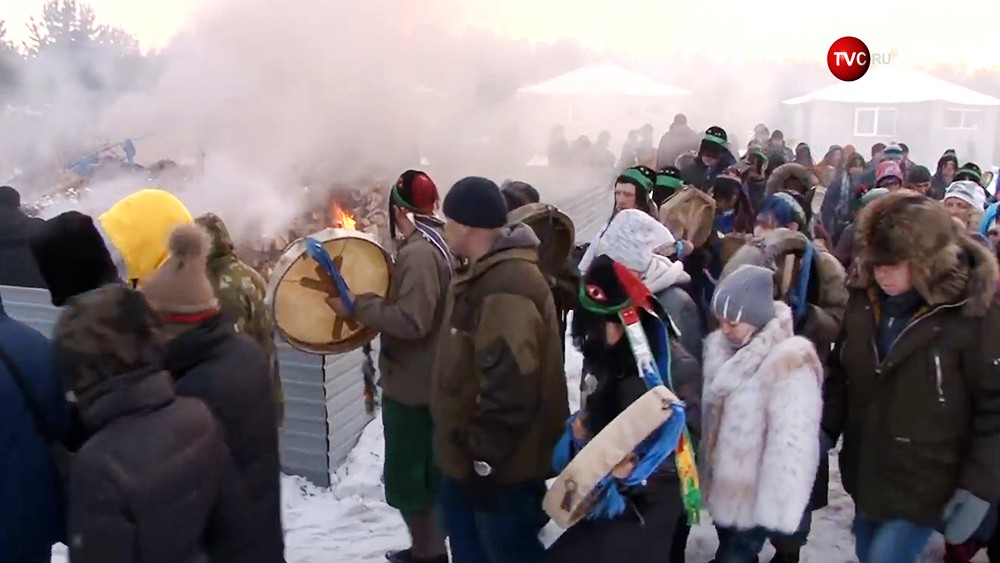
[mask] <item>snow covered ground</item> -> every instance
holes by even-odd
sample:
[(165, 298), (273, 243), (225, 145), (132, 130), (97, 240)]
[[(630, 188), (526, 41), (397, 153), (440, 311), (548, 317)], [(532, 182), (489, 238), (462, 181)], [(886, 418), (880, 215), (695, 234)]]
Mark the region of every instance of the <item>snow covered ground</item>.
[[(381, 420), (377, 418), (365, 430), (357, 446), (336, 473), (331, 488), (321, 489), (298, 477), (282, 476), (283, 520), (286, 531), (286, 558), (289, 563), (346, 563), (383, 561), (386, 550), (407, 547), (409, 538), (399, 514), (385, 503), (381, 482), (383, 439)], [(803, 554), (803, 561), (813, 563), (855, 563), (850, 526), (854, 511), (852, 502), (840, 486), (839, 471), (834, 457), (831, 464), (832, 489), (830, 506), (814, 515), (812, 534)], [(715, 531), (709, 523), (694, 528), (688, 544), (687, 562), (704, 563), (711, 560), (717, 546)], [(567, 373), (571, 405), (578, 405), (581, 358), (568, 343)], [(925, 562), (941, 561), (941, 539), (935, 538)], [(60, 545), (53, 552), (52, 563), (66, 563), (66, 549)], [(761, 559), (768, 561), (774, 551), (767, 545)], [(985, 554), (980, 554), (976, 562), (987, 562)], [(550, 534), (543, 533), (547, 542), (555, 539)]]

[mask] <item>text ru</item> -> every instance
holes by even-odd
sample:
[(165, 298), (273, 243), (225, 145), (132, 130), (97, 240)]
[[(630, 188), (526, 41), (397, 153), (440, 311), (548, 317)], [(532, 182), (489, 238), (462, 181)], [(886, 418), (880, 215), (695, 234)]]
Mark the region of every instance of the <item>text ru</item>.
[[(860, 52), (849, 53), (845, 52), (834, 52), (835, 62), (836, 66), (840, 67), (842, 62), (849, 67), (856, 65), (864, 66), (868, 64), (868, 53)], [(871, 62), (878, 64), (891, 64), (892, 53), (873, 53), (871, 56)]]

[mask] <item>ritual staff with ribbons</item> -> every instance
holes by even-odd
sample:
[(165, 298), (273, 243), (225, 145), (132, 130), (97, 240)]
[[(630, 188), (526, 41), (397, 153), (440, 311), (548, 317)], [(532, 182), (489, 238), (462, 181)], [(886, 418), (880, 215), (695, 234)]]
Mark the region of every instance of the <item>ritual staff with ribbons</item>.
[[(546, 561), (552, 563), (672, 562), (675, 550), (683, 557), (686, 534), (677, 534), (678, 529), (698, 522), (701, 505), (691, 432), (697, 432), (700, 421), (700, 366), (674, 344), (678, 335), (658, 301), (629, 268), (604, 255), (598, 257), (585, 275), (580, 291), (580, 306), (573, 318), (573, 336), (593, 369), (598, 383), (583, 409), (571, 417), (553, 455), (553, 464), (560, 474), (546, 498), (544, 507), (556, 523), (570, 529), (550, 548)], [(610, 460), (621, 460), (612, 468)]]
[(383, 392), (382, 414), (385, 436), (385, 486), (387, 503), (400, 511), (411, 535), (412, 547), (387, 553), (385, 558), (395, 563), (424, 562), (448, 562), (443, 536), (433, 510), (441, 476), (433, 459), (433, 424), (429, 407), (432, 365), (448, 287), (452, 273), (452, 256), (442, 235), (443, 223), (434, 216), (440, 199), (436, 186), (428, 175), (420, 171), (408, 170), (402, 174), (391, 190), (389, 201), (390, 232), (397, 245), (391, 276), (392, 282), (388, 296), (384, 298), (374, 294), (356, 295), (351, 311), (343, 299), (331, 298), (330, 303), (339, 316), (356, 320), (380, 333), (379, 367)]

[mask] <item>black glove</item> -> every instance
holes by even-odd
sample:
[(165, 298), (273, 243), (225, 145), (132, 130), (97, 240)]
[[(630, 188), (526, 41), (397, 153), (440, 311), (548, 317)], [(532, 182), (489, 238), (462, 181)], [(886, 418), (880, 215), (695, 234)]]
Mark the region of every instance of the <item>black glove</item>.
[(471, 508), (477, 512), (489, 512), (495, 510), (499, 503), (500, 489), (496, 479), (495, 475), (485, 476), (480, 476), (473, 471), (468, 478), (461, 483), (461, 488)]

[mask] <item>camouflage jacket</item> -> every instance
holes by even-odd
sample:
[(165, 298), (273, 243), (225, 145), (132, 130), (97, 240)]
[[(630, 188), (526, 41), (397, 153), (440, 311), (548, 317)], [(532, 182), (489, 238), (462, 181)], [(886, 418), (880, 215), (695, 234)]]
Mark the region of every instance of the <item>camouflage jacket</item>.
[(213, 240), (208, 259), (208, 275), (223, 314), (233, 320), (236, 332), (249, 336), (258, 342), (267, 355), (272, 367), (272, 375), (278, 407), (279, 417), (283, 419), (283, 404), (274, 337), (274, 323), (271, 312), (265, 303), (267, 285), (263, 277), (255, 270), (238, 259), (235, 253), (235, 248), (227, 228), (221, 218), (214, 214), (209, 213), (197, 218), (196, 222), (207, 230)]

